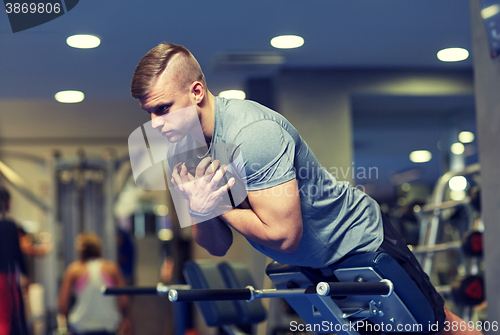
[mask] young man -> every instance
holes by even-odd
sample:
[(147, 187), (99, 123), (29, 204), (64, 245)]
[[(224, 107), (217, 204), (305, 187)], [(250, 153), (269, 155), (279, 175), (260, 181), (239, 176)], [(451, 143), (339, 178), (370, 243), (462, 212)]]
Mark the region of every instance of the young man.
[[(384, 250), (396, 259), (415, 281), (433, 307), (438, 324), (442, 328), (446, 315), (449, 321), (452, 316), (444, 307), (444, 302), (432, 286), (416, 260), (387, 220), (383, 218), (378, 204), (366, 194), (344, 182), (339, 182), (321, 166), (312, 152), (293, 126), (281, 115), (252, 101), (229, 100), (213, 96), (207, 87), (203, 73), (197, 61), (186, 48), (173, 44), (160, 44), (145, 55), (136, 68), (131, 85), (132, 95), (151, 116), (153, 126), (171, 143), (181, 146), (188, 140), (190, 132), (199, 124), (202, 134), (198, 138), (205, 142), (207, 150), (196, 154), (200, 161), (195, 170), (190, 173), (183, 161), (173, 167), (172, 182), (176, 189), (189, 204), (189, 212), (197, 223), (192, 228), (195, 241), (214, 255), (223, 256), (232, 244), (231, 227), (246, 237), (255, 248), (280, 263), (310, 267), (327, 271), (328, 266), (351, 254)], [(227, 157), (240, 155), (242, 159), (248, 200), (236, 208), (221, 209), (221, 199), (235, 183), (235, 178), (220, 186), (226, 167), (218, 168), (221, 162), (231, 164)], [(217, 149), (223, 143), (235, 149), (232, 155), (222, 154)]]

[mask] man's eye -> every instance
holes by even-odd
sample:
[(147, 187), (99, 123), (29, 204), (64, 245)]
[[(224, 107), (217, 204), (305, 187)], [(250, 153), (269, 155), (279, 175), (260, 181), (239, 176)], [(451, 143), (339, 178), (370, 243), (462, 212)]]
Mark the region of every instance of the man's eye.
[(159, 106), (157, 109), (157, 113), (164, 113), (168, 112), (168, 110), (170, 106), (171, 105), (162, 105), (164, 106)]

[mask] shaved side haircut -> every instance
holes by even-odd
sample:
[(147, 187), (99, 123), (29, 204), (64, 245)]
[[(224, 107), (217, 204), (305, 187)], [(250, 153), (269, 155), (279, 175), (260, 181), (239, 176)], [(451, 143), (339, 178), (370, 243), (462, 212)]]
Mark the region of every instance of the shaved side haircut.
[(167, 68), (172, 74), (173, 78), (177, 83), (180, 89), (188, 90), (190, 85), (195, 81), (201, 82), (206, 90), (206, 80), (199, 64), (189, 50), (182, 46), (171, 43), (162, 43), (149, 51), (140, 61), (135, 70), (131, 84), (131, 93), (133, 97), (137, 99), (143, 97), (151, 90), (158, 78)]

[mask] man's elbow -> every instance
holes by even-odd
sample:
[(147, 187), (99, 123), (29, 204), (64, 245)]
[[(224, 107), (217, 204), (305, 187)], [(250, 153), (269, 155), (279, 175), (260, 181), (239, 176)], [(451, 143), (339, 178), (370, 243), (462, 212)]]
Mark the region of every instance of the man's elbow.
[(282, 244), (279, 251), (283, 253), (287, 253), (289, 254), (294, 253), (297, 249), (300, 242), (301, 241), (297, 242), (291, 241), (293, 242), (287, 242)]
[(302, 229), (297, 229), (297, 231), (293, 232), (289, 232), (281, 241), (280, 246), (278, 251), (284, 253), (289, 253), (287, 254), (293, 253), (296, 251), (300, 243), (302, 237), (302, 233), (303, 233)]
[(197, 244), (199, 245), (209, 252), (210, 255), (218, 257), (222, 257), (226, 255), (226, 254), (229, 249), (230, 245), (226, 245), (221, 243), (217, 244), (212, 244), (202, 243), (205, 241), (196, 240)]
[(197, 244), (207, 251), (210, 255), (220, 257), (225, 256), (228, 250), (229, 250), (230, 244), (222, 243), (207, 243), (201, 239), (197, 238), (195, 240)]
[(227, 249), (221, 248), (210, 248), (212, 249), (207, 248), (206, 249), (212, 256), (221, 257), (225, 256), (228, 250), (228, 247)]

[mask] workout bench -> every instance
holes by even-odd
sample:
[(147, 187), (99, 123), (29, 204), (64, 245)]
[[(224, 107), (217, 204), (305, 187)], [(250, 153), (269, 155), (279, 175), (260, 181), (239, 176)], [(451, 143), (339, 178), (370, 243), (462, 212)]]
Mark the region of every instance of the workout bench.
[[(398, 263), (387, 254), (382, 252), (355, 254), (329, 267), (333, 275), (325, 277), (317, 270), (279, 264), (275, 262), (268, 265), (266, 272), (277, 289), (255, 290), (248, 270), (242, 264), (232, 263), (222, 263), (218, 265), (210, 261), (187, 262), (184, 267), (184, 274), (190, 286), (168, 287), (160, 285), (155, 289), (150, 289), (149, 293), (168, 294), (170, 301), (195, 301), (208, 326), (226, 326), (232, 324), (249, 324), (259, 322), (265, 319), (265, 311), (258, 298), (282, 297), (287, 301), (309, 327), (317, 333), (333, 333), (351, 335), (359, 335), (356, 325), (358, 321), (368, 320), (375, 330), (382, 330), (386, 332), (407, 332), (424, 331), (435, 323), (433, 310), (420, 290)], [(136, 293), (134, 287), (123, 289), (106, 289), (104, 294), (145, 294), (144, 290)]]

